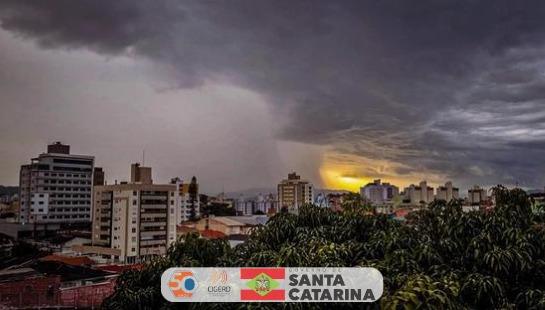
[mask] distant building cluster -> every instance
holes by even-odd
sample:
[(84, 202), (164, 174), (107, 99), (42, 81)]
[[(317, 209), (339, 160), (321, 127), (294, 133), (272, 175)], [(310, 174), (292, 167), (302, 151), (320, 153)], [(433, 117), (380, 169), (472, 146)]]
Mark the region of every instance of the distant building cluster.
[(246, 199), (242, 196), (240, 196), (234, 201), (234, 205), (236, 210), (237, 215), (267, 214), (272, 214), (278, 212), (278, 202), (275, 197), (272, 193), (267, 195), (260, 194), (256, 197)]
[[(457, 200), (461, 200), (460, 189), (454, 186), (452, 182), (447, 182), (443, 185), (435, 189), (429, 185), (427, 181), (422, 181), (418, 184), (412, 184), (406, 187), (400, 193), (398, 187), (389, 183), (382, 183), (380, 178), (360, 188), (360, 194), (367, 200), (379, 206), (386, 205), (392, 205), (397, 198), (400, 205), (411, 206), (417, 206), (426, 205), (435, 200), (442, 200), (446, 201)], [(475, 185), (473, 189), (469, 189), (467, 199), (463, 199), (463, 205), (487, 205), (491, 204), (492, 197), (488, 196), (486, 190)]]
[(391, 202), (395, 196), (399, 195), (399, 188), (389, 183), (382, 183), (380, 179), (376, 179), (371, 183), (369, 183), (360, 189), (360, 193), (362, 197), (364, 197), (370, 201), (377, 203)]

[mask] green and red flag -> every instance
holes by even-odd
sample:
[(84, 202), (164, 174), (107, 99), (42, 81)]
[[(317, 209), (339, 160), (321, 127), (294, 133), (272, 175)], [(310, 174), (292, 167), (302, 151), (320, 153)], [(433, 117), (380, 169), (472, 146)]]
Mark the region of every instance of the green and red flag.
[(241, 280), (247, 280), (246, 285), (247, 289), (241, 289), (240, 296), (241, 301), (251, 301), (264, 300), (281, 301), (285, 300), (285, 289), (277, 289), (280, 285), (279, 281), (285, 280), (285, 268), (240, 268), (240, 276)]

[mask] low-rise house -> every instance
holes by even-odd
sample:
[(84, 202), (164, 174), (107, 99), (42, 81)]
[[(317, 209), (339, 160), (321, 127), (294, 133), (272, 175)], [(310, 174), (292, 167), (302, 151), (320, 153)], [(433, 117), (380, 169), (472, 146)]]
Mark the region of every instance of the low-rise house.
[(113, 272), (66, 264), (58, 261), (35, 260), (11, 269), (0, 271), (0, 302), (7, 307), (18, 308), (60, 307), (81, 308), (88, 308), (99, 307), (104, 299), (113, 293), (117, 273)]

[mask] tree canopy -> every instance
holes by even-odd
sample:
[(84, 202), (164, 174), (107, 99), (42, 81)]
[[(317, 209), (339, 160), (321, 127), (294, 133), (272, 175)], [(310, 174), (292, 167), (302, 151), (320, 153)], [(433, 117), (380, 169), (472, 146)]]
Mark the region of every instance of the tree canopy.
[(407, 224), (396, 221), (390, 215), (369, 213), (369, 206), (356, 196), (348, 200), (343, 213), (336, 213), (329, 209), (303, 205), (297, 215), (283, 211), (271, 218), (267, 225), (254, 228), (247, 241), (233, 248), (224, 239), (206, 239), (190, 234), (179, 239), (169, 250), (165, 257), (158, 258), (139, 271), (129, 270), (118, 278), (115, 293), (104, 302), (104, 309), (172, 309), (176, 308), (233, 309), (249, 308), (276, 309), (321, 309), (331, 305), (295, 303), (277, 304), (272, 303), (252, 304), (192, 304), (168, 303), (160, 294), (160, 276), (167, 268), (180, 266), (195, 267), (232, 267), (299, 266), (303, 267), (330, 266), (368, 266), (377, 268), (384, 275), (384, 293), (380, 301), (373, 304), (337, 304), (335, 308), (379, 309), (545, 309), (545, 230), (543, 213), (537, 213), (524, 191), (497, 186), (494, 190), (497, 205), (493, 211), (479, 211), (463, 212), (459, 201), (434, 201), (426, 208), (409, 214)]

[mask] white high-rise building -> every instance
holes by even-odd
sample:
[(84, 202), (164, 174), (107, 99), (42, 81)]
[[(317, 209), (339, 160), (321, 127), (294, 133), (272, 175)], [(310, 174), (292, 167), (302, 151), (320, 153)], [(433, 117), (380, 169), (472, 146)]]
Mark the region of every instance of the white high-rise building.
[(448, 181), (444, 186), (440, 186), (437, 188), (436, 199), (441, 200), (451, 201), (453, 199), (459, 199), (459, 188), (453, 187), (453, 186), (452, 182)]
[(309, 204), (313, 202), (313, 187), (310, 182), (305, 180), (301, 180), (300, 176), (294, 172), (289, 174), (287, 179), (281, 181), (278, 185), (278, 204), (279, 208), (287, 207), (290, 212), (297, 212), (299, 207), (304, 204)]
[(19, 222), (23, 224), (29, 223), (54, 229), (66, 224), (91, 223), (91, 209), (93, 184), (94, 156), (74, 155), (70, 153), (70, 146), (58, 142), (48, 146), (48, 151), (31, 160), (31, 164), (21, 166), (20, 175), (20, 205)]
[(382, 203), (391, 201), (395, 196), (399, 194), (399, 188), (389, 183), (381, 183), (382, 180), (378, 179), (373, 182), (366, 185), (360, 188), (360, 195), (365, 198), (372, 202), (377, 203)]
[(428, 203), (434, 200), (434, 191), (433, 187), (428, 186), (426, 181), (422, 181), (418, 186), (413, 184), (408, 187), (404, 189), (405, 198), (409, 200), (413, 204)]
[(469, 189), (468, 192), (468, 203), (471, 204), (479, 204), (487, 200), (487, 195), (486, 190), (479, 187), (480, 186), (475, 185), (473, 189)]

